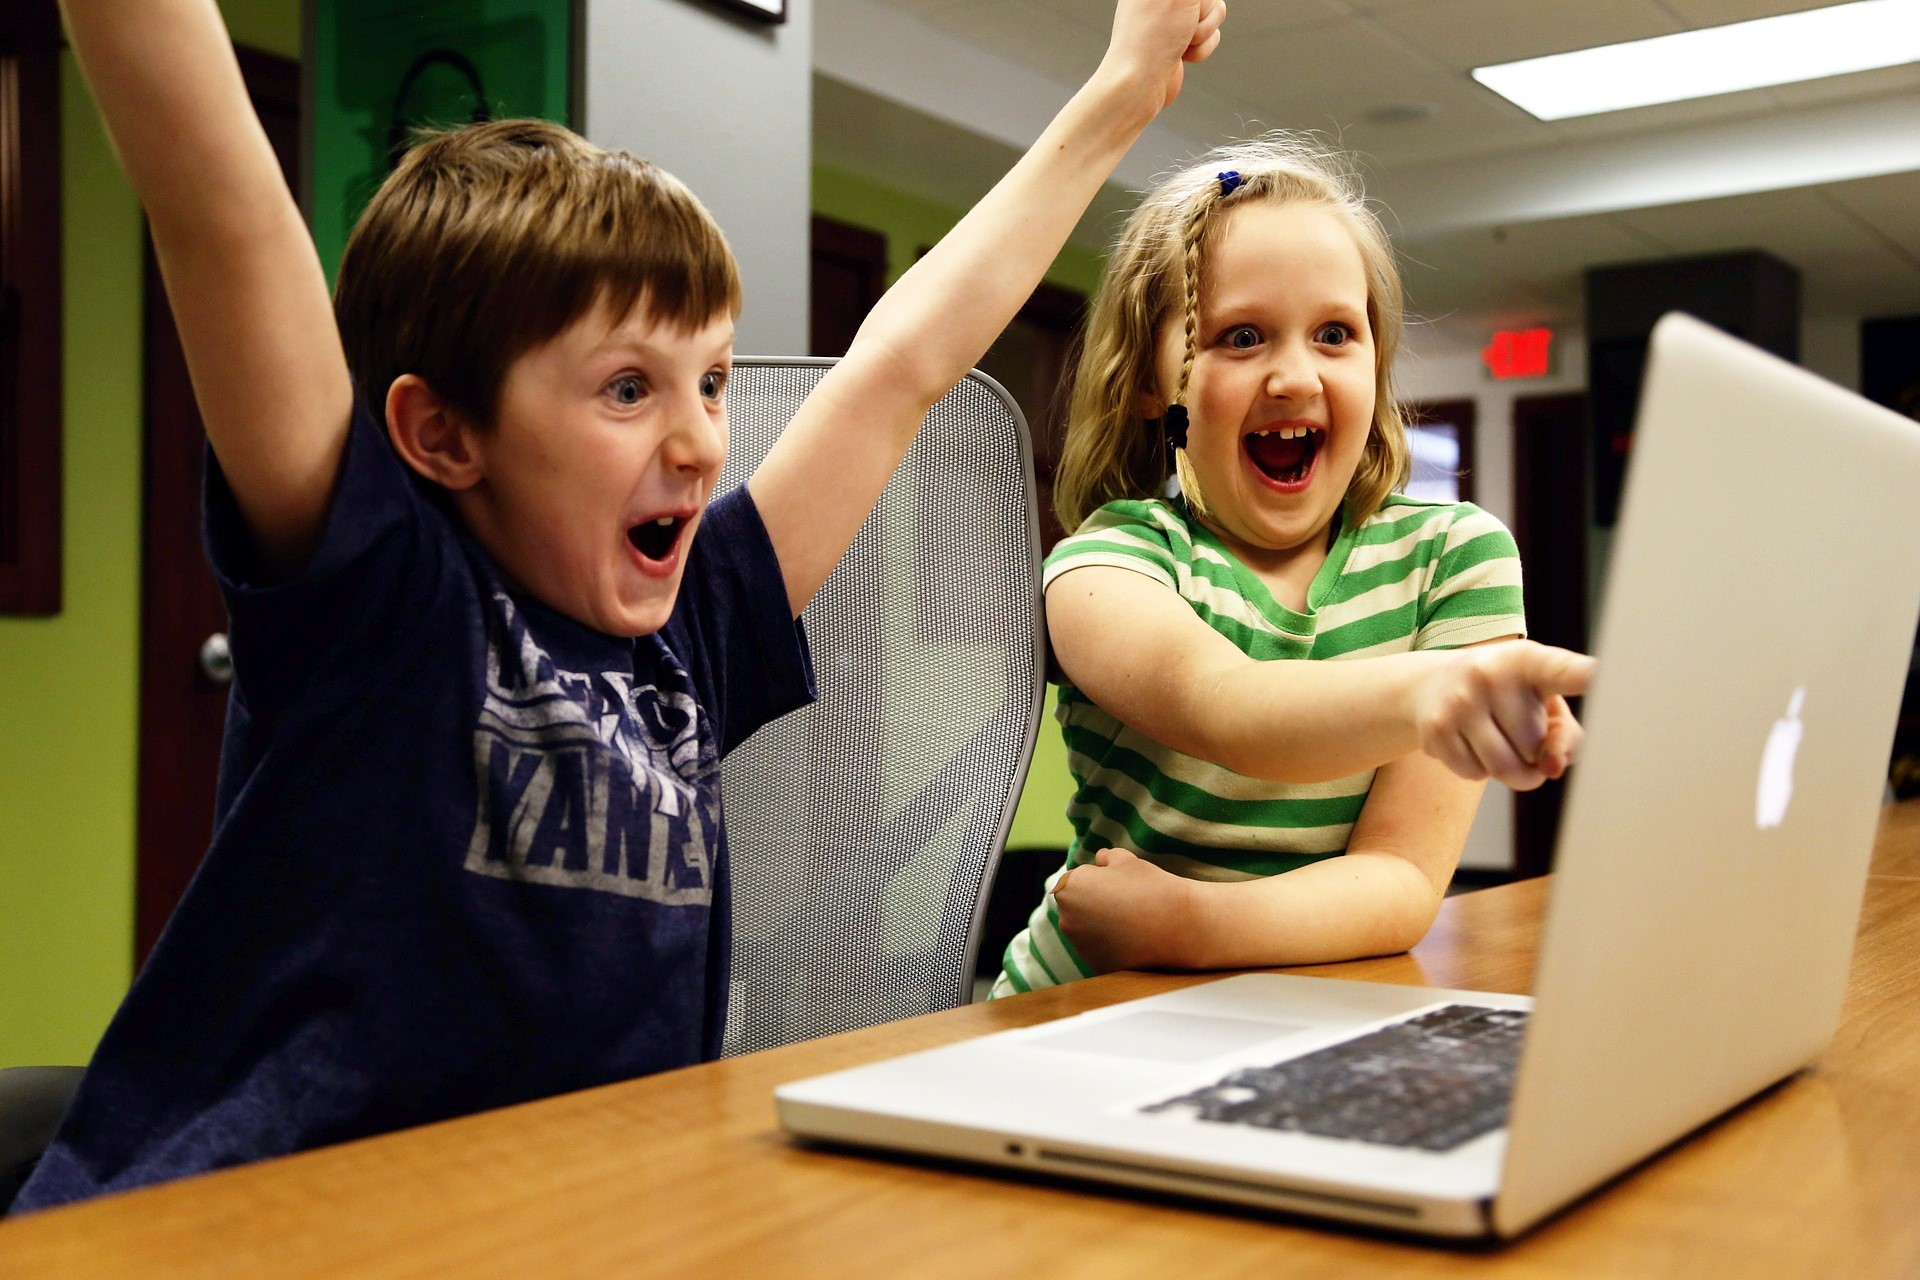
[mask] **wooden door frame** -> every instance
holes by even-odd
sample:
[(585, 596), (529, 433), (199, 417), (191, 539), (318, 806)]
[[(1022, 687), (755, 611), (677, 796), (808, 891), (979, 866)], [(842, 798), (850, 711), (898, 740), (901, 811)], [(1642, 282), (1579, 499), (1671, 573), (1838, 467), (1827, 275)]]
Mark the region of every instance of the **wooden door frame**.
[(886, 237), (880, 233), (814, 213), (810, 220), (810, 270), (825, 261), (845, 268), (860, 279), (865, 303), (859, 318), (821, 313), (818, 289), (810, 282), (809, 353), (815, 356), (837, 356), (843, 354), (825, 331), (830, 326), (842, 329), (849, 337), (884, 293), (887, 285), (888, 249)]
[(55, 0), (8, 0), (0, 13), (0, 613), (52, 616), (62, 610), (63, 368), (62, 345), (61, 142), (58, 66), (61, 33)]
[[(1587, 393), (1578, 391), (1518, 397), (1513, 403), (1514, 491), (1515, 495), (1513, 531), (1526, 567), (1530, 635), (1536, 640), (1584, 651), (1590, 647), (1587, 579), (1593, 478), (1590, 469), (1592, 424)], [(1530, 877), (1549, 872), (1566, 783), (1554, 780), (1533, 791), (1514, 794), (1515, 876)], [(1572, 557), (1567, 564), (1527, 564), (1528, 557), (1545, 558), (1546, 522), (1542, 517), (1547, 485), (1538, 482), (1550, 475), (1571, 477), (1558, 491), (1571, 491), (1577, 510), (1557, 512), (1559, 528), (1576, 530)], [(1546, 440), (1556, 441), (1551, 450), (1541, 447)]]

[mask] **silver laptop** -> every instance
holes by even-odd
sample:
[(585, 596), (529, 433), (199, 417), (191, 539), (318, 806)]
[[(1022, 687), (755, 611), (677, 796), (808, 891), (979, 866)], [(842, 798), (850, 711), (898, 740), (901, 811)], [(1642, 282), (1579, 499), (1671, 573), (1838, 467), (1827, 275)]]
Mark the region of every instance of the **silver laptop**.
[(1448, 1237), (1511, 1236), (1816, 1058), (1836, 1027), (1920, 599), (1920, 426), (1682, 315), (1656, 326), (1596, 650), (1602, 663), (1585, 705), (1586, 740), (1562, 822), (1533, 998), (1277, 974), (1243, 975), (784, 1086), (775, 1092), (780, 1120), (793, 1135), (1112, 1182)]

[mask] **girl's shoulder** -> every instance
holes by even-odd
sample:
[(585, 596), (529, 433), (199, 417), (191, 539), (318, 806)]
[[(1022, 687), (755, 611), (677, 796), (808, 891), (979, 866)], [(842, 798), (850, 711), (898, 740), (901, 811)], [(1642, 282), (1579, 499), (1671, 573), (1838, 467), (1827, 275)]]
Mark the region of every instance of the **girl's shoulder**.
[(1511, 534), (1499, 518), (1471, 502), (1422, 499), (1395, 493), (1387, 495), (1378, 509), (1356, 528), (1356, 540), (1363, 543), (1401, 542), (1410, 538), (1423, 542), (1437, 539), (1451, 545), (1467, 539), (1493, 534), (1511, 540)]
[(1121, 539), (1146, 541), (1178, 554), (1184, 549), (1190, 549), (1194, 539), (1195, 524), (1184, 503), (1176, 499), (1151, 498), (1110, 501), (1095, 510), (1070, 534), (1057, 544), (1055, 553)]
[(1115, 500), (1096, 509), (1072, 533), (1060, 540), (1046, 556), (1042, 582), (1048, 585), (1066, 570), (1095, 564), (1133, 569), (1173, 587), (1189, 572), (1197, 556), (1196, 524), (1182, 501), (1154, 498)]

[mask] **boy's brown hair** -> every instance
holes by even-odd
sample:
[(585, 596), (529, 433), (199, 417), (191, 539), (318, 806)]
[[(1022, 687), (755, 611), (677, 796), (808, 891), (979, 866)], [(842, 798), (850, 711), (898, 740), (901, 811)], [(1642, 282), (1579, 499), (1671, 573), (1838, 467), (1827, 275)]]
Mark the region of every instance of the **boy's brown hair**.
[(559, 125), (539, 120), (503, 120), (427, 135), (403, 157), (368, 205), (348, 240), (335, 291), (335, 313), (356, 389), (378, 415), (394, 379), (411, 372), (480, 428), (491, 427), (506, 370), (523, 353), (551, 339), (603, 300), (619, 316), (644, 300), (655, 320), (694, 330), (726, 311), (737, 316), (742, 298), (737, 264), (716, 222), (686, 187), (665, 171), (624, 151), (603, 151)]

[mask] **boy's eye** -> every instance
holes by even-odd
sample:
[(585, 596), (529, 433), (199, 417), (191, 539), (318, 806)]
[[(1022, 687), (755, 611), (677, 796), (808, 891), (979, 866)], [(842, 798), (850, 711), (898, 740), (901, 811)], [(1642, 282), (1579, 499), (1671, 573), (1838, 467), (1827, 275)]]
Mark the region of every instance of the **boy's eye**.
[(638, 377), (629, 375), (618, 378), (608, 384), (607, 392), (618, 404), (630, 406), (636, 404), (643, 398), (645, 391), (644, 385)]
[(1251, 326), (1242, 325), (1228, 330), (1223, 336), (1224, 345), (1234, 349), (1247, 350), (1259, 345), (1260, 337), (1259, 331)]
[(726, 372), (718, 370), (714, 370), (704, 374), (700, 382), (700, 392), (703, 397), (709, 400), (715, 400), (719, 399), (726, 385)]

